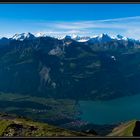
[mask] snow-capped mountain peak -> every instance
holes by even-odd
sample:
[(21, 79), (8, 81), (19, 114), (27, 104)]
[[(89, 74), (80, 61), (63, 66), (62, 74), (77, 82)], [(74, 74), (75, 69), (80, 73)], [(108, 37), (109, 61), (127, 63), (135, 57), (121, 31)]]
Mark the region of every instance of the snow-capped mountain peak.
[(103, 34), (105, 33), (101, 34), (100, 34), (98, 38), (100, 40), (102, 41), (100, 42), (107, 42), (111, 40), (112, 40), (110, 36), (107, 34)]
[(101, 34), (97, 37), (101, 38), (106, 37), (110, 37), (106, 34), (104, 33)]
[(93, 36), (91, 39), (87, 40), (91, 43), (97, 43), (98, 42), (103, 43), (111, 41), (112, 39), (109, 35), (102, 33), (104, 34), (97, 35), (99, 36)]
[(40, 33), (35, 34), (36, 37), (40, 37), (44, 36), (44, 33), (38, 32)]
[(76, 39), (80, 37), (79, 36), (75, 34), (72, 34), (71, 37), (72, 39)]
[(37, 33), (33, 36), (38, 37), (45, 37), (50, 36), (45, 33), (39, 32)]
[(128, 38), (123, 36), (119, 34), (116, 36), (117, 41), (118, 40), (128, 40)]
[(32, 34), (28, 32), (28, 33), (15, 34), (12, 38), (12, 39), (22, 41), (25, 39), (32, 39), (36, 37)]
[(51, 34), (51, 36), (46, 33), (42, 33), (40, 32), (34, 35), (28, 32), (26, 33), (16, 34), (10, 39), (22, 41), (25, 39), (33, 39), (39, 37), (46, 37), (48, 36), (56, 38), (60, 40), (65, 39), (70, 39), (74, 40), (78, 42), (87, 42), (87, 41), (91, 43), (106, 43), (114, 40), (118, 40), (122, 41), (120, 40), (129, 41), (134, 41), (138, 42), (140, 40), (136, 40), (131, 38), (125, 37), (119, 34), (115, 36), (111, 36), (107, 34), (103, 33), (99, 35), (89, 36), (78, 35), (74, 34), (70, 35), (59, 35), (59, 34), (52, 36)]
[(88, 36), (81, 36), (75, 34), (71, 35), (67, 35), (57, 38), (61, 40), (62, 39), (72, 39), (78, 42), (85, 42), (89, 40), (91, 38)]

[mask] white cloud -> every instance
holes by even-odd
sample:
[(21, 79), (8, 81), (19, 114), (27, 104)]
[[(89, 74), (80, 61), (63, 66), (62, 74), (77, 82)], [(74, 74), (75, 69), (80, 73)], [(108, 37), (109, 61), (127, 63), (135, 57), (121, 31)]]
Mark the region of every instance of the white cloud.
[(22, 25), (20, 22), (12, 24), (5, 22), (6, 24), (2, 23), (5, 21), (1, 22), (0, 23), (1, 27), (4, 27), (4, 25), (8, 28), (3, 28), (1, 29), (1, 33), (6, 34), (6, 32), (12, 35), (16, 32), (16, 33), (19, 32), (19, 33), (24, 32), (28, 32), (26, 31), (33, 33), (42, 32), (47, 33), (51, 35), (55, 34), (58, 35), (74, 34), (83, 35), (96, 35), (102, 33), (106, 33), (112, 35), (120, 34), (127, 37), (131, 37), (136, 39), (140, 39), (140, 16), (137, 16), (133, 17), (128, 17), (112, 19), (101, 20), (83, 21), (23, 21)]
[(133, 37), (137, 39), (140, 39), (140, 16), (136, 16), (134, 17), (129, 17), (112, 19), (100, 20), (87, 21), (63, 22), (59, 21), (53, 22), (39, 22), (34, 24), (44, 29), (47, 29), (43, 31), (45, 32), (49, 32), (48, 29), (51, 30), (52, 34), (54, 33), (57, 34), (86, 34), (84, 35), (90, 34), (95, 35), (93, 34), (103, 33), (107, 33), (116, 35), (117, 34), (121, 34), (129, 37)]

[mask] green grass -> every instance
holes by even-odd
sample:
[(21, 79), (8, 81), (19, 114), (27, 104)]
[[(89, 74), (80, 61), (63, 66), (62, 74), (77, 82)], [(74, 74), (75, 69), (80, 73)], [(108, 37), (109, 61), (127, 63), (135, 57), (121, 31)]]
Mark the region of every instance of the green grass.
[(13, 123), (12, 121), (6, 120), (0, 120), (0, 136), (2, 136), (5, 130), (9, 125)]
[[(33, 121), (29, 119), (21, 118), (20, 118), (17, 117), (12, 120), (4, 119), (0, 120), (0, 136), (2, 136), (8, 133), (9, 134), (11, 135), (9, 136), (36, 136), (34, 137), (38, 136), (42, 137), (45, 136), (49, 137), (58, 136), (83, 136), (85, 135), (86, 137), (86, 134), (79, 132), (72, 131), (60, 128), (50, 125), (49, 125), (46, 123), (42, 123)], [(22, 126), (22, 130), (18, 132), (19, 131), (13, 130), (15, 129), (11, 126), (9, 125), (14, 124), (20, 125)], [(30, 128), (32, 127), (36, 128), (35, 130), (31, 130)], [(8, 116), (9, 118), (9, 115)], [(10, 131), (11, 130), (13, 131)]]
[(110, 136), (133, 136), (132, 132), (133, 132), (135, 126), (136, 120), (131, 120), (133, 121), (130, 121), (126, 123), (124, 123), (117, 127), (113, 129), (113, 131), (109, 134), (107, 135)]

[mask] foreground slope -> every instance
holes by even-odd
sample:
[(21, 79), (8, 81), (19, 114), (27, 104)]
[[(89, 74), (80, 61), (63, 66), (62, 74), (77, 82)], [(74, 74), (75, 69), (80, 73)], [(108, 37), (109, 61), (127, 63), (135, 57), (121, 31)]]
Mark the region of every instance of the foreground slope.
[(135, 120), (133, 120), (122, 124), (117, 127), (115, 127), (111, 133), (106, 136), (140, 136), (140, 122)]
[(72, 131), (64, 129), (49, 125), (45, 123), (35, 122), (31, 120), (23, 118), (20, 118), (16, 116), (5, 115), (1, 114), (0, 117), (0, 136), (32, 136), (44, 136), (48, 137), (63, 136), (72, 136), (70, 137), (77, 136), (96, 136), (93, 134), (87, 134), (85, 133)]

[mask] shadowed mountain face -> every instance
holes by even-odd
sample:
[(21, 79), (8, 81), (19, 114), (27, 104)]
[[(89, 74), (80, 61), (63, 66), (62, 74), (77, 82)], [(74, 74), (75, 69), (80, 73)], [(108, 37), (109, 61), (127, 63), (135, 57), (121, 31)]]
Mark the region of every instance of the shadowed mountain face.
[(140, 121), (136, 121), (135, 127), (133, 131), (133, 136), (140, 136)]
[(139, 87), (140, 79), (140, 51), (139, 49), (140, 43), (132, 40), (110, 40), (101, 42), (93, 42), (89, 41), (85, 42), (78, 42), (68, 37), (61, 40), (49, 37), (41, 37), (35, 38), (33, 37), (29, 39), (24, 39), (23, 41), (8, 39), (4, 38), (0, 40), (0, 91), (16, 93), (27, 94), (38, 96), (58, 98), (70, 98), (78, 100), (81, 99), (88, 99), (97, 100), (95, 99), (105, 100), (119, 97), (127, 95), (138, 94), (140, 90), (140, 85)]

